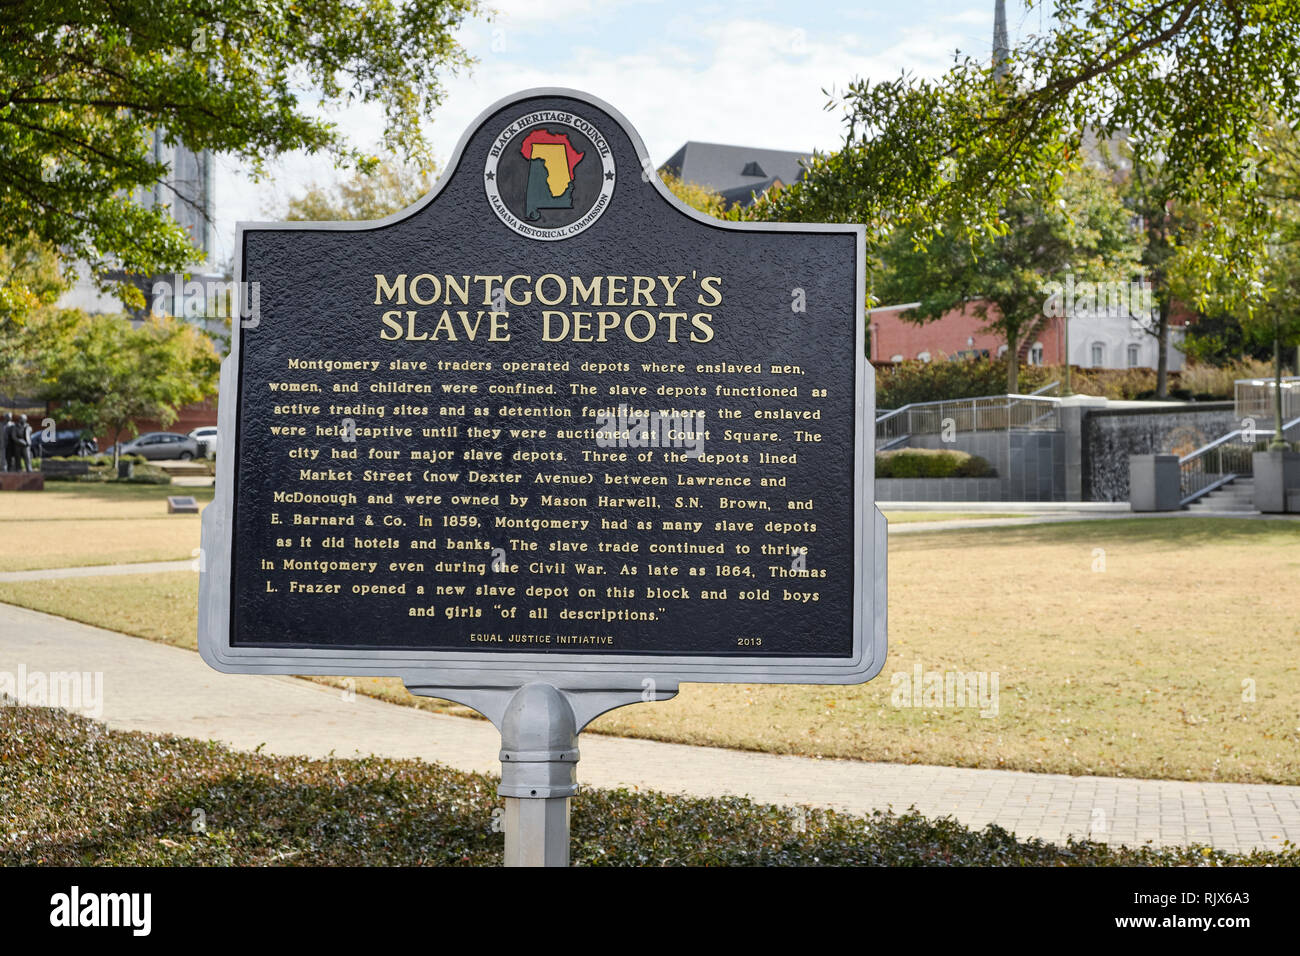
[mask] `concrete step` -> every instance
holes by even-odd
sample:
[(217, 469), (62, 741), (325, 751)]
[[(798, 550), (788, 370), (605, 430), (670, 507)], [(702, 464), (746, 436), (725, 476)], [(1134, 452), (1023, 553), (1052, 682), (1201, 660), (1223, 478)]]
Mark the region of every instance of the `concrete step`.
[(173, 476), (206, 476), (210, 475), (209, 467), (204, 464), (186, 460), (157, 460), (148, 462)]
[(1248, 513), (1256, 511), (1254, 503), (1254, 478), (1239, 478), (1194, 501), (1186, 510), (1193, 512), (1235, 512)]

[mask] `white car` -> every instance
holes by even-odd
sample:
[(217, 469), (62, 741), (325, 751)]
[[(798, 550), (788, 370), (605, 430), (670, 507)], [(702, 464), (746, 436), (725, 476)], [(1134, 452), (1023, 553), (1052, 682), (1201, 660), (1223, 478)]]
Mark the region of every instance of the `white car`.
[(205, 450), (206, 457), (215, 457), (218, 440), (218, 428), (214, 426), (205, 426), (194, 429), (189, 433), (189, 437), (200, 443)]

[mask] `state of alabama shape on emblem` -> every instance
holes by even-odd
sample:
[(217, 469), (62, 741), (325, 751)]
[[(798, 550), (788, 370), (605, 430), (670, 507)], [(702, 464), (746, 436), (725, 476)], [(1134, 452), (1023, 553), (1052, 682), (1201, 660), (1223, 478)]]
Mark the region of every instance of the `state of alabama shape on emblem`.
[(616, 176), (613, 152), (601, 131), (591, 121), (564, 111), (541, 111), (523, 115), (500, 131), (489, 149), (484, 172), (484, 186), (489, 203), (499, 219), (510, 229), (529, 238), (547, 241), (561, 240), (579, 234), (596, 222), (608, 207), (615, 189)]

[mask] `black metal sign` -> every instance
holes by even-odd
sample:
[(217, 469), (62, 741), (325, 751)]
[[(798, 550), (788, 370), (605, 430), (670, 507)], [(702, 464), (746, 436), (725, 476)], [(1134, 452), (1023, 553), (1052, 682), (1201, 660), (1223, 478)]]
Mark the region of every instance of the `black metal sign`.
[(222, 383), (219, 497), (205, 514), (202, 645), (209, 660), (224, 669), (355, 672), (421, 667), (525, 670), (678, 667), (683, 679), (862, 681), (884, 663), (884, 530), (871, 498), (870, 374), (862, 349), (862, 236), (855, 226), (737, 225), (704, 217), (672, 198), (654, 172), (638, 137), (610, 106), (573, 91), (532, 91), (495, 105), (468, 131), (437, 189), (416, 205), (378, 223), (242, 224), (239, 237), (243, 314)]

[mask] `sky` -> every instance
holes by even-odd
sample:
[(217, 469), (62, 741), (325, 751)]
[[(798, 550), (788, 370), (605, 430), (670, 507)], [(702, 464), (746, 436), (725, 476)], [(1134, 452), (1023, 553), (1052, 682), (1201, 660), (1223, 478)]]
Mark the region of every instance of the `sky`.
[[(842, 140), (842, 114), (826, 110), (826, 90), (841, 89), (854, 78), (885, 80), (907, 70), (922, 76), (937, 76), (951, 63), (955, 51), (986, 59), (991, 54), (994, 0), (882, 0), (718, 3), (682, 0), (484, 0), (495, 15), (465, 24), (457, 36), (477, 62), (468, 72), (445, 79), (446, 99), (427, 129), (439, 165), (446, 164), (462, 134), (485, 107), (510, 93), (537, 86), (572, 87), (598, 96), (623, 113), (642, 136), (656, 165), (689, 140), (806, 151), (835, 149)], [(280, 219), (288, 199), (314, 183), (329, 184), (342, 177), (327, 158), (288, 154), (271, 165), (271, 178), (254, 183), (231, 157), (218, 156), (214, 180), (214, 265), (230, 264), (237, 221)], [(326, 113), (357, 146), (376, 150), (383, 130), (379, 108), (358, 107)], [(1041, 13), (1021, 0), (1008, 0), (1009, 39), (1039, 30)]]

